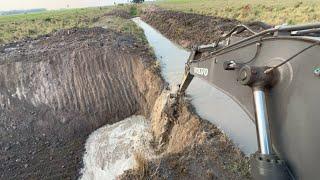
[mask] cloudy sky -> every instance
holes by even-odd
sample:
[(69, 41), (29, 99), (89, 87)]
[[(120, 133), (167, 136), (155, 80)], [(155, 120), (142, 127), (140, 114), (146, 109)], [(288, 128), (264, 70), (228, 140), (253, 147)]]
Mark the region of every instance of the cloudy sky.
[(111, 5), (115, 2), (120, 3), (127, 2), (130, 0), (0, 0), (0, 11), (7, 10), (28, 9), (36, 8), (57, 9), (71, 7), (69, 8), (87, 7), (96, 6)]

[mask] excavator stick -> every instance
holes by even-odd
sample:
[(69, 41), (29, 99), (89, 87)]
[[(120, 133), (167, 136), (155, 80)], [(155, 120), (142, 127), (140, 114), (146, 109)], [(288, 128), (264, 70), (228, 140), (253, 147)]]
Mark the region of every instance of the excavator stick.
[[(320, 113), (319, 109), (320, 99), (319, 93), (320, 87), (320, 24), (310, 24), (306, 25), (271, 27), (260, 32), (256, 32), (245, 25), (239, 25), (212, 44), (195, 47), (192, 51), (185, 68), (185, 72), (183, 80), (178, 91), (179, 96), (183, 95), (194, 77), (204, 80), (222, 91), (240, 105), (256, 125), (259, 149), (252, 160), (251, 169), (254, 179), (315, 179), (319, 178), (320, 167), (318, 163), (320, 159), (320, 135), (317, 131), (320, 127)], [(247, 31), (251, 36), (242, 37), (238, 34)]]

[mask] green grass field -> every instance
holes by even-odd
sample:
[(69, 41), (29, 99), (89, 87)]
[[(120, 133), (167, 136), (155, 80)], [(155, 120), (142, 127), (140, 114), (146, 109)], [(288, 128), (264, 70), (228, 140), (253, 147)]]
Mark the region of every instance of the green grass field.
[(288, 24), (309, 23), (313, 22), (320, 21), (320, 0), (303, 0), (305, 1), (297, 0), (229, 0), (159, 0), (156, 4), (163, 8), (168, 9), (176, 10), (185, 12), (189, 12), (207, 15), (224, 17), (237, 19), (243, 21), (257, 21), (255, 20), (263, 21), (267, 23), (275, 25), (287, 23)]
[(3, 43), (11, 41), (18, 40), (24, 37), (34, 37), (38, 35), (45, 34), (49, 33), (56, 30), (64, 28), (79, 27), (86, 27), (91, 25), (97, 21), (99, 16), (109, 11), (110, 8), (87, 8), (85, 9), (62, 10), (54, 11), (50, 11), (38, 13), (29, 14), (25, 14), (6, 16), (0, 16), (0, 43)]
[[(158, 0), (155, 4), (163, 8), (168, 9), (214, 16), (224, 17), (237, 19), (243, 21), (263, 21), (274, 25), (287, 23), (288, 24), (308, 23), (313, 22), (320, 21), (320, 0), (307, 0), (303, 1), (293, 0), (213, 0)], [(138, 6), (138, 9), (128, 5), (121, 6), (94, 8), (88, 8), (65, 10), (48, 11), (39, 13), (14, 15), (8, 16), (0, 16), (0, 44), (19, 40), (26, 37), (34, 37), (52, 32), (61, 29), (76, 27), (91, 27), (97, 25), (103, 15), (110, 12), (115, 9), (125, 10), (133, 15), (139, 13), (140, 7), (144, 8), (145, 6)], [(136, 31), (133, 25), (123, 19), (118, 18), (111, 20), (109, 16), (108, 22), (110, 27), (122, 32)]]
[[(54, 31), (61, 29), (65, 29), (75, 27), (109, 26), (118, 31), (132, 34), (136, 34), (132, 32), (137, 31), (136, 27), (133, 22), (121, 18), (111, 17), (106, 18), (103, 15), (110, 12), (115, 9), (122, 10), (126, 11), (130, 13), (136, 13), (137, 9), (132, 6), (127, 6), (124, 5), (120, 6), (109, 7), (95, 8), (88, 8), (76, 9), (64, 10), (48, 11), (39, 13), (25, 14), (6, 16), (0, 16), (0, 44), (19, 40), (26, 37), (35, 37), (39, 35), (47, 34)], [(100, 21), (103, 19), (105, 24)]]
[(107, 16), (99, 19), (100, 20), (92, 25), (95, 26), (107, 28), (114, 30), (121, 33), (127, 34), (133, 36), (139, 41), (144, 43), (147, 44), (147, 39), (145, 38), (144, 31), (140, 28), (132, 21), (129, 19), (124, 19), (120, 17), (111, 16)]

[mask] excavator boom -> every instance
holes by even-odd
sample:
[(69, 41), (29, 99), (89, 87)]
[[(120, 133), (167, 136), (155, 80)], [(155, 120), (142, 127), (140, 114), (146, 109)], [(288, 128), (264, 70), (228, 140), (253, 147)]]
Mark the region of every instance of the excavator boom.
[[(310, 25), (287, 26), (281, 26), (264, 30), (258, 33), (244, 25), (239, 25), (229, 33), (223, 36), (212, 44), (194, 47), (187, 62), (184, 78), (177, 94), (183, 94), (194, 77), (204, 80), (222, 91), (240, 105), (256, 124), (259, 149), (252, 161), (252, 173), (255, 179), (317, 179), (320, 171), (319, 160), (320, 145), (318, 129), (320, 125), (320, 93), (320, 24), (308, 24)], [(240, 37), (239, 33), (244, 31), (251, 32), (252, 36)]]

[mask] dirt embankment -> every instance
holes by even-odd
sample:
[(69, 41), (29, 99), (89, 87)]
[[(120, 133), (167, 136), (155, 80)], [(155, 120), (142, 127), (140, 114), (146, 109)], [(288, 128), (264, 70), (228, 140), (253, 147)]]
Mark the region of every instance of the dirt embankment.
[(145, 11), (141, 18), (146, 22), (154, 27), (167, 37), (172, 40), (184, 47), (189, 48), (194, 45), (207, 44), (211, 43), (225, 33), (229, 31), (234, 27), (240, 23), (239, 21), (232, 19), (201, 15), (197, 14), (180, 12), (168, 10), (164, 10), (156, 8)]
[(103, 125), (113, 123), (135, 114), (149, 115), (155, 101), (162, 89), (163, 82), (155, 65), (154, 58), (151, 54), (148, 46), (137, 42), (133, 37), (121, 34), (113, 31), (100, 28), (92, 28), (88, 29), (76, 29), (64, 30), (33, 40), (4, 45), (0, 47), (0, 157), (0, 179), (74, 179), (79, 176), (85, 140), (90, 133)]
[[(201, 15), (199, 14), (189, 13), (167, 10), (160, 9), (156, 7), (146, 9), (141, 17), (143, 20), (154, 27), (171, 40), (175, 42), (183, 47), (191, 49), (190, 48), (195, 45), (207, 44), (212, 43), (222, 36), (223, 34), (227, 33), (235, 27), (235, 26), (243, 23), (238, 20), (218, 17)], [(258, 32), (271, 27), (270, 25), (257, 21), (253, 22), (244, 22), (246, 25), (255, 31)], [(245, 31), (242, 33), (235, 36), (245, 37), (251, 35), (249, 32)]]

